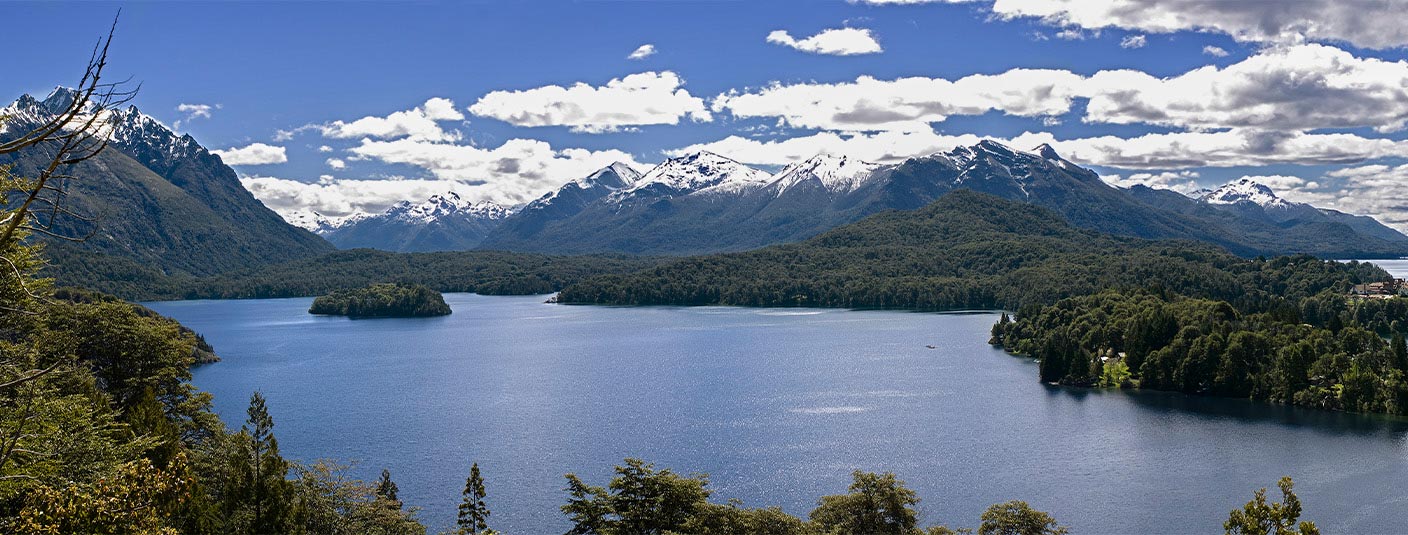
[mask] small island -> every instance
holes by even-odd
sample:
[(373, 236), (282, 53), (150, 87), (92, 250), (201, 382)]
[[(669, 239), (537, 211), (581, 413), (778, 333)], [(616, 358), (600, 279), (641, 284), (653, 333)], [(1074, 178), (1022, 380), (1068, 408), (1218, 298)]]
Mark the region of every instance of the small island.
[(427, 317), (448, 315), (452, 312), (440, 293), (425, 286), (388, 283), (379, 283), (360, 288), (340, 290), (315, 298), (308, 313), (319, 315), (339, 315), (354, 318), (401, 317)]

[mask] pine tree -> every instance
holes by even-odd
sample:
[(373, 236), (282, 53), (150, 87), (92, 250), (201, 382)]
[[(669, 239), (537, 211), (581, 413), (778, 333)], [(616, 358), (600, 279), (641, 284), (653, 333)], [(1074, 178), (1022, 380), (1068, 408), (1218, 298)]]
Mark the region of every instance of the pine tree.
[(241, 491), (230, 497), (237, 501), (232, 509), (245, 511), (248, 516), (248, 531), (252, 533), (284, 533), (291, 508), (290, 503), (291, 483), (286, 479), (289, 465), (280, 455), (277, 442), (272, 433), (273, 421), (268, 413), (264, 397), (258, 391), (252, 395), (247, 413), (249, 418), (236, 438), (241, 441), (238, 471), (240, 480), (237, 484)]
[(463, 535), (473, 535), (488, 531), (487, 520), (490, 515), (490, 512), (485, 501), (486, 493), (485, 486), (477, 463), (472, 463), (471, 471), (463, 495), (463, 501), (459, 507), (458, 519), (459, 533)]
[(391, 480), (389, 470), (383, 469), (378, 483), (376, 489), (376, 494), (381, 498), (396, 503), (399, 508), (400, 503), (398, 497), (398, 486)]
[(1390, 346), (1394, 357), (1394, 365), (1401, 370), (1408, 371), (1408, 342), (1401, 333), (1395, 332), (1392, 337)]

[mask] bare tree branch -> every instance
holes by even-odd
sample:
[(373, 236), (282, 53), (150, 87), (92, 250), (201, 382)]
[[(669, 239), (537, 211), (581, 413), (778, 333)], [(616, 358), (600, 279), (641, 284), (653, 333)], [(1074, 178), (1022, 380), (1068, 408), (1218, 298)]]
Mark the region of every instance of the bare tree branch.
[(0, 155), (33, 148), (50, 147), (55, 151), (40, 173), (17, 190), (23, 200), (0, 220), (0, 251), (8, 250), (19, 238), (21, 229), (69, 241), (84, 241), (95, 234), (96, 227), (82, 235), (68, 235), (57, 230), (61, 219), (72, 219), (80, 223), (93, 223), (97, 218), (83, 215), (62, 207), (68, 192), (69, 182), (78, 178), (60, 170), (94, 157), (107, 148), (110, 140), (113, 111), (133, 98), (140, 87), (130, 88), (127, 81), (107, 82), (103, 79), (108, 53), (118, 20), (115, 16), (110, 32), (95, 45), (71, 100), (63, 110), (55, 113), (17, 138), (0, 144)]

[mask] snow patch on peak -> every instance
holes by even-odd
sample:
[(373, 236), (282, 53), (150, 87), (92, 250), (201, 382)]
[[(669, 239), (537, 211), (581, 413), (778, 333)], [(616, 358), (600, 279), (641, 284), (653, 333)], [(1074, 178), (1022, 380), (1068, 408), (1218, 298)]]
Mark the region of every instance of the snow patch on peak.
[(646, 189), (662, 189), (672, 193), (686, 194), (707, 189), (716, 192), (735, 192), (767, 184), (772, 178), (768, 173), (754, 169), (734, 160), (706, 151), (667, 160), (647, 173), (622, 193), (629, 194)]
[(588, 189), (600, 185), (604, 185), (609, 188), (616, 189), (633, 185), (642, 178), (641, 173), (628, 165), (620, 162), (616, 162), (585, 177), (572, 181), (582, 189)]
[(1226, 205), (1248, 202), (1267, 208), (1287, 208), (1297, 205), (1277, 196), (1272, 189), (1251, 179), (1243, 178), (1202, 194), (1196, 198), (1202, 202), (1209, 204)]
[(862, 161), (843, 156), (821, 154), (802, 162), (790, 164), (775, 175), (772, 184), (776, 185), (778, 195), (798, 184), (813, 178), (817, 179), (829, 193), (849, 193), (862, 185), (880, 165)]
[(475, 202), (464, 199), (456, 192), (448, 192), (444, 194), (433, 195), (422, 203), (412, 203), (408, 201), (401, 201), (386, 211), (381, 217), (409, 223), (429, 224), (446, 217), (459, 216), (477, 219), (494, 220), (502, 219), (509, 214), (509, 209), (491, 201)]
[(332, 216), (327, 216), (319, 212), (311, 210), (300, 210), (285, 212), (277, 212), (287, 223), (310, 231), (316, 234), (323, 235), (366, 218), (369, 214), (354, 214), (340, 217)]

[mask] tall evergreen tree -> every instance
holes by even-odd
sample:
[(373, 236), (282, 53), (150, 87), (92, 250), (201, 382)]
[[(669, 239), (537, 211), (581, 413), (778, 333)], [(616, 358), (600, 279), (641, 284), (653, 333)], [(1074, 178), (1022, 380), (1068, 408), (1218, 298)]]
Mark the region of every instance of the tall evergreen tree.
[(236, 531), (260, 534), (286, 532), (291, 514), (291, 497), (292, 485), (287, 479), (289, 464), (279, 453), (277, 441), (272, 432), (274, 423), (268, 412), (264, 397), (257, 390), (251, 397), (247, 421), (235, 439), (239, 442), (239, 458), (234, 462), (235, 492), (228, 496), (227, 510), (235, 524)]
[(1395, 332), (1391, 339), (1391, 350), (1394, 357), (1394, 364), (1399, 370), (1408, 371), (1408, 342), (1401, 333)]
[(473, 463), (463, 494), (463, 500), (459, 507), (458, 518), (459, 534), (464, 535), (475, 535), (488, 530), (487, 522), (490, 512), (485, 501), (486, 493), (485, 486), (477, 463)]
[(389, 470), (383, 469), (376, 488), (376, 494), (380, 497), (391, 502), (397, 503), (398, 507), (400, 503), (398, 497), (398, 486), (391, 480)]

